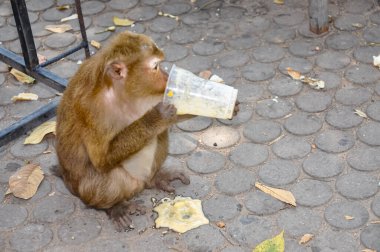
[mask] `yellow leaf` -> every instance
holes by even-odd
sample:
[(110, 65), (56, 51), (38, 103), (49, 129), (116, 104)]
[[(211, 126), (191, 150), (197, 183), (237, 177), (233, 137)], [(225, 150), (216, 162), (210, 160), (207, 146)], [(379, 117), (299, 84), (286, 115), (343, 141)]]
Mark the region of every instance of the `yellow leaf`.
[(302, 236), (299, 242), (300, 246), (302, 244), (304, 244), (310, 241), (314, 236), (311, 234), (306, 234)]
[(31, 93), (20, 93), (16, 96), (14, 96), (10, 99), (13, 101), (29, 101), (36, 100), (38, 99), (38, 95)]
[(292, 193), (288, 191), (281, 189), (270, 187), (265, 185), (258, 182), (256, 182), (255, 185), (257, 188), (266, 193), (279, 200), (292, 205), (295, 206), (296, 206), (296, 201)]
[(45, 29), (55, 33), (63, 33), (67, 31), (72, 30), (72, 26), (69, 24), (63, 24), (59, 25), (47, 25), (46, 24)]
[(24, 144), (37, 144), (41, 142), (45, 135), (51, 133), (55, 134), (56, 126), (56, 122), (54, 121), (49, 121), (42, 124), (33, 130), (31, 134), (25, 139)]
[(56, 6), (56, 9), (60, 11), (62, 11), (70, 9), (70, 5), (59, 5), (61, 6)]
[(253, 252), (284, 252), (285, 247), (285, 243), (283, 235), (284, 233), (284, 231), (283, 230), (280, 234), (270, 239), (266, 240), (262, 242), (254, 248)]
[(300, 80), (302, 76), (300, 72), (296, 71), (289, 67), (287, 69), (288, 74), (294, 79), (296, 80)]
[(354, 218), (354, 217), (347, 215), (344, 216), (346, 220), (353, 220)]
[(64, 22), (72, 20), (77, 19), (78, 19), (78, 15), (76, 14), (74, 14), (65, 18), (63, 18), (59, 21)]
[(284, 0), (274, 0), (274, 3), (277, 4), (284, 4)]
[(358, 109), (353, 110), (356, 112), (353, 112), (361, 117), (366, 118), (368, 118), (368, 116), (362, 111)]
[(28, 199), (32, 197), (36, 193), (37, 189), (44, 177), (41, 167), (35, 164), (28, 164), (22, 168), (10, 177), (9, 182), (9, 188), (12, 193), (16, 197), (24, 199)]
[(116, 16), (114, 16), (113, 19), (113, 23), (117, 26), (130, 26), (135, 23), (134, 22), (134, 21), (127, 19), (122, 19)]
[(30, 84), (34, 82), (35, 80), (35, 79), (18, 70), (14, 68), (12, 68), (12, 70), (10, 72), (17, 80), (23, 83)]
[(197, 199), (193, 199), (189, 197), (184, 197), (178, 196), (172, 200), (166, 198), (160, 201), (162, 202), (152, 210), (158, 213), (158, 217), (155, 221), (156, 228), (165, 227), (169, 228), (177, 232), (182, 233), (187, 232), (187, 231), (198, 227), (202, 225), (209, 224), (209, 220), (203, 215), (201, 201)]
[(167, 94), (168, 97), (173, 97), (174, 94), (172, 90), (169, 90), (169, 92)]
[(94, 47), (98, 49), (102, 48), (101, 47), (101, 44), (97, 41), (93, 40), (91, 40), (90, 44)]

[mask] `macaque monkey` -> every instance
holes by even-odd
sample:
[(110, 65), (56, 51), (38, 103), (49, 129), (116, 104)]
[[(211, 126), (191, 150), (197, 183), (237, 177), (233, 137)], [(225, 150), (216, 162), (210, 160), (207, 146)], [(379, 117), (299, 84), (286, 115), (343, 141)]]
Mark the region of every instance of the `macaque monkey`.
[(170, 185), (171, 181), (178, 179), (185, 184), (190, 184), (189, 178), (181, 172), (176, 171), (169, 173), (160, 169), (167, 156), (168, 150), (168, 128), (180, 119), (176, 114), (175, 105), (165, 104), (162, 101), (168, 75), (160, 69), (160, 62), (164, 59), (164, 54), (149, 37), (129, 32), (124, 32), (117, 35), (108, 45), (82, 64), (77, 72), (70, 81), (65, 91), (57, 111), (57, 139), (56, 148), (60, 165), (60, 171), (66, 186), (86, 204), (99, 209), (104, 209), (115, 224), (118, 231), (128, 230), (131, 224), (130, 213), (137, 211), (144, 212), (143, 208), (128, 200), (144, 189), (154, 187), (170, 192), (174, 192), (174, 188)]

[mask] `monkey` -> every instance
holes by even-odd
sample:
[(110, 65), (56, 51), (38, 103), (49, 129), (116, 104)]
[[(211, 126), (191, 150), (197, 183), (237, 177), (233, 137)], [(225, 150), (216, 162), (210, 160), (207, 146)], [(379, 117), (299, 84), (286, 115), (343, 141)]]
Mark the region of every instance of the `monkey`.
[(178, 179), (184, 184), (190, 184), (189, 177), (180, 171), (168, 172), (160, 169), (168, 154), (168, 129), (175, 123), (192, 117), (176, 115), (176, 106), (162, 102), (168, 76), (160, 67), (160, 63), (164, 58), (164, 54), (148, 36), (125, 31), (118, 34), (104, 47), (82, 64), (69, 82), (57, 109), (56, 144), (60, 173), (67, 188), (87, 205), (105, 211), (116, 227), (117, 231), (129, 230), (133, 221), (128, 215), (137, 211), (144, 214), (145, 208), (129, 200), (144, 189), (154, 187), (170, 192), (176, 191), (169, 183)]

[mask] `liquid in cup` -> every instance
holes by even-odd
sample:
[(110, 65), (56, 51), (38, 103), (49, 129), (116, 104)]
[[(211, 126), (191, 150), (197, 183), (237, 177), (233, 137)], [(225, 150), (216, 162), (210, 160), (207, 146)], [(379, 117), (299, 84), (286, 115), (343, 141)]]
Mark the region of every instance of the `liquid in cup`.
[(232, 118), (237, 96), (237, 89), (227, 85), (203, 79), (186, 70), (173, 65), (169, 74), (167, 85), (165, 92), (163, 101), (166, 103), (173, 104), (177, 109), (177, 114), (189, 114), (224, 119), (228, 119)]

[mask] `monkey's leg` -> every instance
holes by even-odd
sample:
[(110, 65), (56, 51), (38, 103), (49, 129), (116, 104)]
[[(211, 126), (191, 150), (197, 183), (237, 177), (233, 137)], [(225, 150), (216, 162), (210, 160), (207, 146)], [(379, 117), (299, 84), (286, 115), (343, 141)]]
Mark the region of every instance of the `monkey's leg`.
[(182, 183), (187, 185), (190, 184), (190, 180), (188, 176), (182, 172), (178, 171), (166, 171), (160, 170), (154, 177), (152, 181), (151, 182), (150, 186), (169, 192), (175, 192), (175, 188), (169, 184), (173, 181), (176, 180), (180, 180)]
[(108, 209), (105, 210), (107, 214), (114, 224), (118, 232), (124, 231), (128, 231), (132, 229), (133, 229), (132, 223), (132, 219), (128, 216), (131, 215), (136, 215), (145, 214), (146, 212), (146, 207), (139, 204), (139, 202), (130, 202), (125, 200), (118, 203), (112, 207)]

